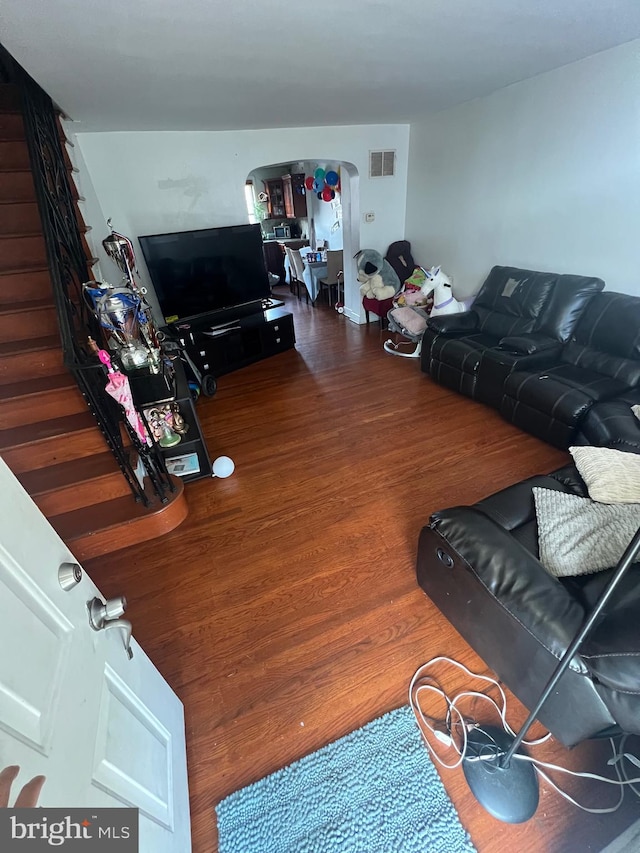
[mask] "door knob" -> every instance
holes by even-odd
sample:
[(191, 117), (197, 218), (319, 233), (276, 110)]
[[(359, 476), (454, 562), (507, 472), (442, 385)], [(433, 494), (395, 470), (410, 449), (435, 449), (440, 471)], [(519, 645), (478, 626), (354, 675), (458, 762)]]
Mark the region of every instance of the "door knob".
[(131, 645), (132, 627), (129, 621), (121, 618), (126, 609), (127, 603), (125, 596), (118, 596), (103, 602), (99, 597), (95, 597), (87, 603), (90, 625), (95, 631), (115, 629), (122, 630), (125, 650), (130, 661), (133, 656)]
[(123, 631), (123, 637), (125, 649), (129, 660), (131, 660), (133, 656), (133, 652), (131, 648), (132, 625), (128, 620), (122, 619), (115, 619), (107, 622), (104, 625), (104, 630), (119, 629)]
[(125, 596), (118, 596), (103, 602), (100, 598), (96, 597), (89, 602), (88, 601), (89, 619), (92, 628), (97, 631), (101, 630), (105, 627), (105, 623), (120, 618), (124, 613), (127, 606), (127, 602)]

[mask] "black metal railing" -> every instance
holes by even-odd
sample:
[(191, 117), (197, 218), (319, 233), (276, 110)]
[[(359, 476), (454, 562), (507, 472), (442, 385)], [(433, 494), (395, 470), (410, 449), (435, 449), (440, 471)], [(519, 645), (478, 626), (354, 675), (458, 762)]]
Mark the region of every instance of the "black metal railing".
[[(89, 338), (100, 343), (102, 336), (100, 326), (85, 298), (83, 286), (92, 276), (77, 217), (78, 213), (62, 137), (63, 133), (58, 114), (51, 99), (4, 47), (0, 44), (0, 83), (13, 85), (19, 90), (26, 138), (29, 150), (32, 174), (47, 252), (49, 269), (58, 319), (65, 367), (71, 372), (126, 480), (136, 500), (148, 505), (154, 500), (167, 501), (167, 493), (175, 490), (163, 459), (156, 445), (144, 445), (127, 420), (123, 407), (106, 392), (107, 374), (89, 343)], [(138, 459), (150, 484), (145, 489)], [(131, 446), (125, 446), (124, 435), (128, 435)]]

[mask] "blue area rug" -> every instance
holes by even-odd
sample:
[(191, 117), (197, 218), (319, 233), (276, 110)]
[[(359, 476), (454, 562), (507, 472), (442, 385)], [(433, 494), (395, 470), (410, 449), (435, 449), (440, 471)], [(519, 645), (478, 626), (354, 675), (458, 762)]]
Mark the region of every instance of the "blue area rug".
[(219, 853), (476, 853), (463, 827), (424, 746), (411, 709), (407, 706), (395, 710), (291, 765), (229, 796), (217, 806)]

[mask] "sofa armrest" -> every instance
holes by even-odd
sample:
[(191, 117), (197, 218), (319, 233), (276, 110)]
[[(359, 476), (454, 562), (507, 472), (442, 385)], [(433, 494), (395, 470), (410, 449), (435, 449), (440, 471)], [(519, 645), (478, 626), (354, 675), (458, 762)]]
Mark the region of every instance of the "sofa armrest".
[(554, 349), (559, 352), (562, 346), (560, 342), (545, 335), (528, 334), (526, 335), (505, 337), (500, 340), (498, 345), (499, 349), (517, 353), (529, 355)]
[(434, 317), (429, 317), (427, 324), (428, 328), (433, 331), (440, 334), (452, 334), (469, 333), (475, 331), (478, 325), (478, 317), (476, 313), (472, 311), (460, 312), (462, 313), (443, 315), (438, 315)]
[[(500, 525), (473, 507), (456, 507), (435, 513), (431, 518), (430, 526), (445, 540), (453, 558), (461, 560), (493, 598), (505, 609), (550, 652), (558, 658), (565, 652), (584, 620), (584, 609), (559, 580), (548, 573), (536, 557)], [(578, 659), (573, 659), (572, 669), (586, 673), (585, 665)], [(433, 569), (446, 571), (444, 565)]]

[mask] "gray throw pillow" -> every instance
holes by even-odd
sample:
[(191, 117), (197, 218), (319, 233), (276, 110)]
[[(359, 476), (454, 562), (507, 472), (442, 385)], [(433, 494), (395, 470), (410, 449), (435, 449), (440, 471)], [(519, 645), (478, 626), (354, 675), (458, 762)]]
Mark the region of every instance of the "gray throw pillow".
[(595, 572), (615, 566), (640, 526), (640, 504), (608, 505), (555, 490), (533, 488), (538, 531), (540, 561), (548, 572), (556, 577), (575, 576)]

